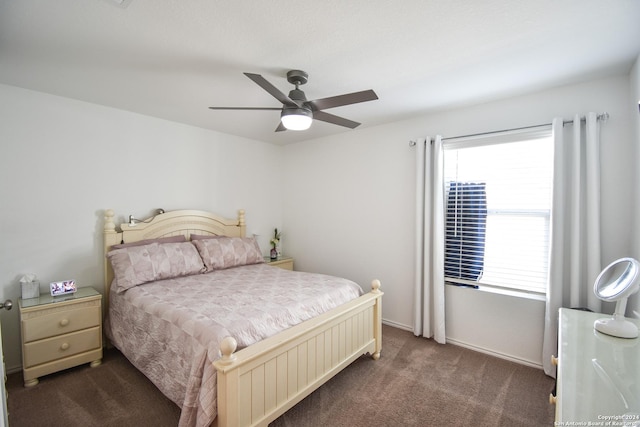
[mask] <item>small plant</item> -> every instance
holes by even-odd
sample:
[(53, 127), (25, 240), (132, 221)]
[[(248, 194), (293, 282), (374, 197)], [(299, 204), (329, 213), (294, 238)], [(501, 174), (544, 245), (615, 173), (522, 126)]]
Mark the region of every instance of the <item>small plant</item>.
[(276, 249), (277, 245), (278, 246), (280, 239), (280, 237), (281, 233), (279, 233), (277, 227), (274, 231), (274, 236), (270, 241), (271, 244), (273, 249)]

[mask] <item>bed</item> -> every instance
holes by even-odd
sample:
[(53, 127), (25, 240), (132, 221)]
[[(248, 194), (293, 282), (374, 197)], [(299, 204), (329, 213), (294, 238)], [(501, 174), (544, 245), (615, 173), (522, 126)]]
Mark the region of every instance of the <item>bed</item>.
[[(231, 219), (203, 211), (183, 210), (164, 212), (141, 222), (124, 222), (117, 227), (113, 210), (106, 210), (104, 228), (105, 274), (105, 330), (110, 343), (116, 347), (168, 397), (182, 408), (180, 426), (265, 426), (292, 407), (362, 355), (369, 354), (376, 360), (380, 357), (382, 337), (380, 282), (375, 279), (366, 293), (357, 285), (345, 279), (322, 275), (289, 271), (265, 264), (250, 246), (252, 238), (246, 237), (245, 212), (239, 209), (237, 218)], [(150, 253), (155, 260), (160, 252), (170, 261), (157, 262), (153, 268), (142, 268)], [(189, 261), (194, 245), (204, 262), (198, 268)], [(242, 255), (227, 256), (231, 244), (243, 246)], [(169, 271), (185, 271), (189, 274), (163, 275)], [(174, 247), (186, 253), (172, 257)], [(267, 313), (270, 306), (279, 309), (278, 314)], [(250, 318), (255, 320), (245, 329), (240, 328)], [(319, 293), (320, 285), (329, 287), (327, 293)], [(292, 293), (286, 286), (296, 287)], [(215, 287), (215, 297), (209, 297)]]

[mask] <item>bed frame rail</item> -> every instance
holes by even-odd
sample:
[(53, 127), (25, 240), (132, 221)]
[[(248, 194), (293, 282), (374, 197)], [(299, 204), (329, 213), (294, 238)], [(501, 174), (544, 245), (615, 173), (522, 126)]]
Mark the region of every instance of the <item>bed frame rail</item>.
[(265, 426), (299, 402), (360, 356), (369, 353), (376, 360), (380, 357), (382, 333), (380, 281), (373, 280), (372, 291), (344, 305), (279, 334), (234, 353), (238, 344), (232, 337), (226, 337), (221, 346), (222, 358), (213, 363), (217, 370), (218, 392), (218, 415), (216, 419), (218, 427)]

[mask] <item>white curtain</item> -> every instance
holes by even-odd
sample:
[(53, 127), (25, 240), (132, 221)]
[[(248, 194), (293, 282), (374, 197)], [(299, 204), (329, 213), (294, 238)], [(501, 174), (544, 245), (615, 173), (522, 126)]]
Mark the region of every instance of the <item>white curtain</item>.
[(588, 113), (583, 127), (580, 116), (575, 115), (572, 126), (563, 127), (563, 118), (556, 118), (553, 122), (554, 154), (554, 174), (551, 225), (551, 239), (549, 275), (549, 286), (546, 299), (545, 324), (543, 348), (543, 366), (546, 374), (555, 377), (555, 368), (550, 362), (551, 355), (557, 355), (558, 310), (562, 307), (577, 308), (587, 308), (593, 311), (601, 312), (601, 304), (593, 292), (593, 284), (601, 270), (600, 207), (600, 154), (599, 125), (596, 113)]
[(444, 195), (443, 168), (442, 137), (438, 135), (432, 143), (429, 138), (419, 140), (416, 144), (416, 256), (415, 289), (414, 335), (433, 339), (439, 343), (445, 343), (444, 253)]

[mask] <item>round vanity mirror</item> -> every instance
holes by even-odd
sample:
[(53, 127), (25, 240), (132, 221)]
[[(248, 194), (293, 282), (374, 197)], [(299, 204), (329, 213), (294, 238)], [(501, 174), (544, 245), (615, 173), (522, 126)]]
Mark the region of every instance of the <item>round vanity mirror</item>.
[(638, 329), (635, 324), (624, 318), (626, 307), (628, 297), (638, 291), (640, 282), (640, 262), (632, 258), (621, 258), (608, 265), (598, 276), (594, 284), (594, 293), (600, 299), (606, 301), (616, 301), (616, 306), (613, 318), (598, 319), (594, 324), (595, 329), (608, 335), (625, 338), (634, 338), (638, 337)]

